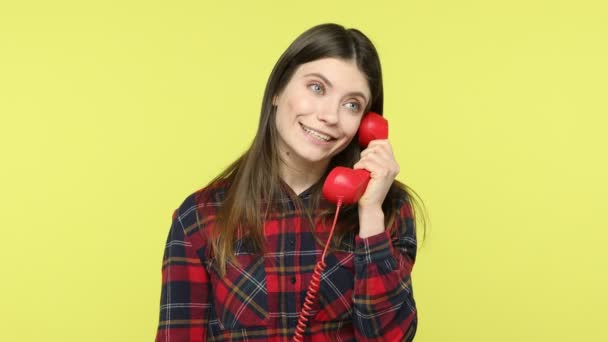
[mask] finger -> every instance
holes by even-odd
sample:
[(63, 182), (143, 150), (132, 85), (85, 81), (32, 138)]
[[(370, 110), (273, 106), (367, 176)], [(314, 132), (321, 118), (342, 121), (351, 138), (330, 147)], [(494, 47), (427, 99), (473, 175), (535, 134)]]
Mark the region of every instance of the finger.
[(369, 142), (368, 147), (376, 147), (385, 146), (390, 147), (390, 141), (387, 139), (377, 139)]
[(361, 154), (373, 152), (372, 151), (378, 152), (383, 151), (389, 151), (391, 150), (390, 145), (384, 144), (373, 144), (375, 145), (370, 145), (361, 152)]
[(389, 162), (392, 158), (392, 156), (386, 153), (386, 151), (381, 150), (377, 149), (375, 150), (373, 149), (364, 154), (362, 152), (360, 160), (361, 159), (363, 160), (367, 159), (371, 159), (379, 161)]
[(373, 153), (375, 154), (369, 154), (364, 158), (360, 159), (364, 162), (369, 161), (382, 166), (383, 168), (387, 169), (389, 173), (395, 176), (399, 173), (400, 169), (398, 164), (396, 160), (390, 156), (382, 156), (384, 155)]
[(391, 170), (382, 164), (382, 163), (375, 160), (367, 159), (369, 160), (361, 160), (354, 165), (353, 169), (364, 169), (370, 172), (372, 178), (394, 178), (396, 174)]
[(378, 151), (374, 150), (367, 153), (361, 157), (359, 161), (364, 161), (371, 160), (381, 164), (392, 170), (398, 170), (399, 168), (398, 164), (396, 160), (392, 155), (388, 154), (384, 151)]
[(384, 140), (374, 140), (370, 142), (366, 150), (370, 149), (377, 150), (377, 149), (385, 151), (392, 155), (393, 153), (392, 146), (388, 140), (386, 139), (382, 139)]
[(394, 159), (394, 158), (393, 154), (385, 149), (377, 147), (373, 147), (363, 151), (360, 155), (362, 159), (369, 156), (374, 156), (374, 155), (378, 156), (383, 159), (388, 160)]
[(362, 151), (360, 155), (362, 159), (365, 156), (369, 154), (371, 154), (375, 153), (374, 148), (366, 148), (366, 149)]

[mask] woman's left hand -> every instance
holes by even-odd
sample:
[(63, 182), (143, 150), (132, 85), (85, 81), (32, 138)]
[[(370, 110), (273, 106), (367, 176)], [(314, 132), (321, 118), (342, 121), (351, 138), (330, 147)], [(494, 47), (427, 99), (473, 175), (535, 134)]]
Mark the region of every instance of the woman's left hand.
[(392, 184), (400, 170), (400, 168), (394, 156), (390, 142), (386, 139), (380, 139), (371, 141), (366, 149), (361, 152), (361, 159), (352, 167), (355, 169), (365, 169), (370, 172), (371, 178), (366, 190), (358, 203), (360, 209), (381, 209), (382, 204)]

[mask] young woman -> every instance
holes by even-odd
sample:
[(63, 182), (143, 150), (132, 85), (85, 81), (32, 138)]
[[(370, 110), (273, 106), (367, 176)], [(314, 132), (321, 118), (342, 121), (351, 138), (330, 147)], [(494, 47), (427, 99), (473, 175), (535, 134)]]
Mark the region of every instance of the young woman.
[[(307, 30), (290, 45), (276, 63), (266, 86), (257, 133), (249, 149), (231, 165), (205, 187), (190, 195), (174, 212), (163, 260), (160, 318), (156, 341), (289, 341), (294, 338), (300, 315), (307, 317), (299, 339), (309, 341), (411, 341), (416, 333), (417, 315), (411, 279), (417, 248), (414, 209), (413, 190), (394, 179), (400, 170), (388, 139), (374, 140), (362, 152), (357, 140), (359, 123), (366, 112), (383, 113), (383, 89), (380, 62), (372, 42), (360, 31), (333, 24), (323, 24)], [(372, 178), (359, 202), (341, 208), (327, 254), (318, 292), (313, 303), (303, 310), (314, 269), (325, 248), (337, 207), (322, 197), (321, 189), (329, 172), (335, 165), (368, 170)]]

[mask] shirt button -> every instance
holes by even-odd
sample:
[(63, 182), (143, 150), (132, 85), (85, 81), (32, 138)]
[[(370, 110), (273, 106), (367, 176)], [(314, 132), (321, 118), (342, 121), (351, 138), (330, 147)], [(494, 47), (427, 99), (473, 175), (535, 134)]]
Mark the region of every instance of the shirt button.
[(290, 245), (294, 246), (295, 244), (295, 240), (291, 240), (289, 241)]
[(297, 283), (296, 282), (296, 277), (291, 277), (290, 282), (293, 284)]

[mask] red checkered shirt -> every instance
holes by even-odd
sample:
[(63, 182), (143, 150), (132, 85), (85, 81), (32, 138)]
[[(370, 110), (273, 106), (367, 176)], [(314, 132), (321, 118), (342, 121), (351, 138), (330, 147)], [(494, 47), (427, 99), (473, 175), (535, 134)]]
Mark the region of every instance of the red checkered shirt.
[[(226, 275), (220, 279), (214, 262), (209, 257), (209, 242), (206, 236), (213, 226), (215, 213), (222, 202), (226, 189), (219, 185), (202, 188), (186, 198), (174, 213), (163, 257), (159, 324), (156, 336), (156, 342), (216, 341), (291, 341), (316, 262), (320, 259), (323, 249), (315, 240), (306, 214), (297, 209), (287, 195), (283, 200), (286, 210), (273, 213), (265, 220), (264, 232), (267, 249), (263, 256), (255, 254), (246, 238), (238, 238), (235, 244), (235, 257), (239, 264), (228, 263)], [(411, 278), (417, 247), (411, 207), (404, 192), (395, 205), (399, 208), (394, 229), (366, 238), (361, 238), (353, 232), (347, 235), (339, 251), (328, 252), (318, 297), (304, 337), (304, 341), (413, 341), (417, 326), (417, 314)], [(315, 234), (326, 238), (333, 219), (328, 222), (316, 223)], [(307, 207), (311, 202), (311, 187), (299, 196)], [(322, 200), (319, 210), (330, 204)]]

